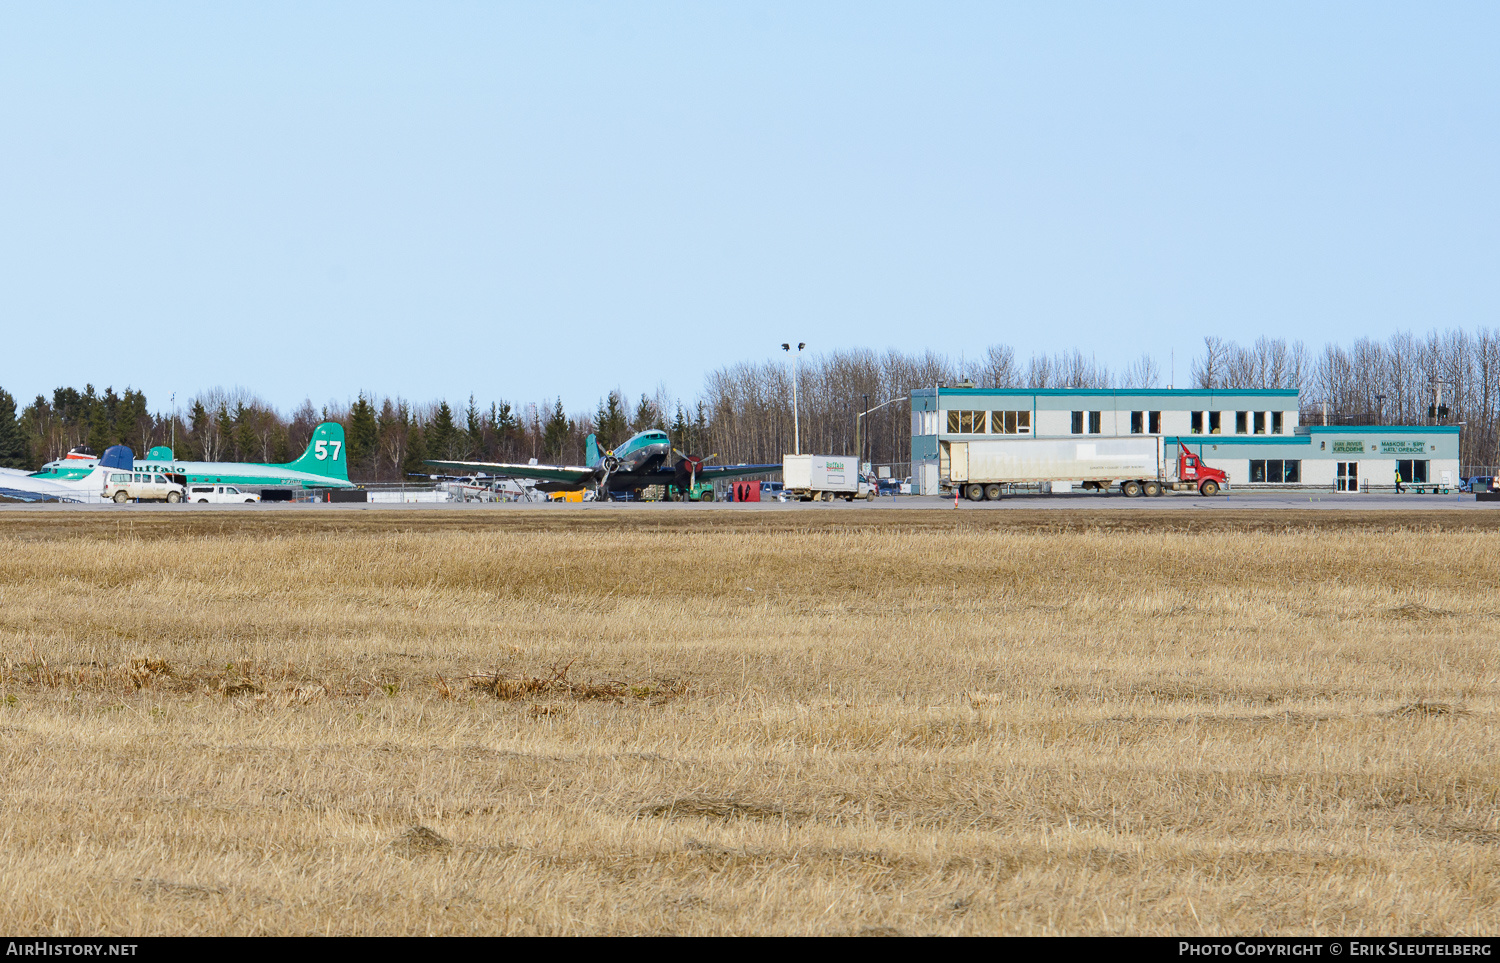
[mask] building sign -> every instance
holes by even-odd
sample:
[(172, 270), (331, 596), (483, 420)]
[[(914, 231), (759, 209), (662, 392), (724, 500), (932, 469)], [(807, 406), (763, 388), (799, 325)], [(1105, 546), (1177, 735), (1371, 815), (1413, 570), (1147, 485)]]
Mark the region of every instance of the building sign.
[(1421, 440), (1408, 440), (1390, 441), (1386, 440), (1379, 443), (1381, 454), (1423, 454), (1426, 450), (1426, 443)]
[(1334, 440), (1332, 443), (1332, 450), (1336, 453), (1363, 453), (1365, 449), (1362, 441)]

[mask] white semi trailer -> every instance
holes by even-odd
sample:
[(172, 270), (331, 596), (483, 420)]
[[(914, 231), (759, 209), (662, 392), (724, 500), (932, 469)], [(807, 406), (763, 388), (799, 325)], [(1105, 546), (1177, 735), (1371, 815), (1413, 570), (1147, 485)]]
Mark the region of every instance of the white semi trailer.
[(1226, 485), (1229, 477), (1223, 471), (1203, 465), (1200, 458), (1180, 442), (1174, 459), (1165, 451), (1165, 441), (1160, 435), (1118, 438), (1016, 439), (941, 442), (939, 454), (939, 482), (947, 490), (960, 492), (969, 500), (999, 499), (1007, 484), (1080, 483), (1084, 489), (1107, 490), (1117, 488), (1126, 496), (1159, 495), (1166, 491), (1193, 491), (1203, 495), (1217, 495)]
[(860, 477), (857, 460), (853, 457), (805, 455), (785, 455), (783, 459), (783, 491), (787, 496), (806, 501), (812, 500), (833, 501), (836, 497), (851, 501), (858, 497), (873, 499), (874, 493), (867, 482)]

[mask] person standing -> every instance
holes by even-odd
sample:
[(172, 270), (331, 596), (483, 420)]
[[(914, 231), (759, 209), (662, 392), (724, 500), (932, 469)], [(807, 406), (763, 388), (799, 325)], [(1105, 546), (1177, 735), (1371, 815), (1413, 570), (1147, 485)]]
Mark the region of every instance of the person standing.
[(1398, 464), (1395, 469), (1395, 490), (1397, 494), (1402, 493), (1402, 484), (1403, 482)]

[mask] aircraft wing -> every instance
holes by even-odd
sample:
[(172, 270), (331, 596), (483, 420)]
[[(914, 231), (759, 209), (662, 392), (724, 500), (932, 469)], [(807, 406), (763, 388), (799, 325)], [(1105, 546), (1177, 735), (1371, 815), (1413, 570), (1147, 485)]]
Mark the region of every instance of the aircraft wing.
[(699, 479), (708, 479), (729, 478), (747, 475), (782, 471), (782, 464), (750, 464), (748, 465), (709, 466), (701, 467), (697, 474)]
[(489, 476), (536, 479), (561, 482), (574, 483), (580, 486), (594, 478), (595, 470), (587, 467), (498, 463), (466, 462), (426, 460), (424, 464), (452, 473), (464, 475), (476, 475), (482, 473)]

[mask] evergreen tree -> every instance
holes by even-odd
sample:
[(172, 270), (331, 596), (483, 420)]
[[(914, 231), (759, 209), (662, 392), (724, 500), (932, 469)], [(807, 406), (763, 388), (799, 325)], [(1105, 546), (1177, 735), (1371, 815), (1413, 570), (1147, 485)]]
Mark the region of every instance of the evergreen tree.
[(348, 421), (347, 443), (348, 451), (348, 464), (363, 469), (372, 469), (375, 456), (379, 431), (373, 404), (361, 392), (350, 410)]
[(448, 459), (454, 457), (453, 449), (457, 430), (454, 423), (452, 410), (445, 400), (440, 402), (431, 422), (423, 431), (425, 445), (430, 457), (438, 459)]
[(211, 429), (209, 416), (201, 400), (195, 400), (190, 415), (191, 432), (187, 442), (188, 453), (185, 460), (211, 460), (207, 443), (208, 435)]
[(634, 433), (654, 428), (662, 428), (660, 414), (650, 399), (643, 393), (640, 399), (631, 429)]
[(543, 438), (544, 453), (550, 458), (560, 461), (570, 434), (570, 425), (560, 398), (556, 402), (554, 409), (545, 426)]
[(263, 455), (259, 449), (254, 410), (248, 407), (242, 402), (237, 402), (234, 416), (234, 442), (238, 461), (249, 461)]
[(111, 442), (111, 427), (106, 409), (95, 393), (90, 383), (81, 399), (87, 426), (87, 444), (98, 455), (102, 455)]
[(8, 392), (0, 388), (0, 467), (22, 469), (29, 467), (30, 456), (28, 440), (23, 433), (21, 424), (17, 420), (15, 398)]
[(601, 450), (611, 450), (626, 438), (628, 430), (620, 391), (616, 390), (610, 393), (606, 399), (602, 400), (596, 414), (594, 430)]
[(227, 405), (221, 404), (214, 423), (214, 433), (216, 444), (216, 454), (209, 460), (234, 460), (231, 448), (234, 438), (234, 422), (228, 410)]
[(465, 412), (466, 420), (465, 429), (467, 436), (465, 457), (472, 457), (482, 443), (483, 427), (481, 415), (476, 406), (474, 396), (472, 392)]
[(676, 407), (676, 415), (670, 431), (674, 445), (685, 452), (691, 450), (688, 438), (690, 426), (680, 401)]
[(423, 464), (427, 454), (425, 434), (417, 420), (413, 418), (408, 422), (406, 429), (405, 450), (401, 465), (402, 476), (431, 474), (432, 468)]
[(493, 418), (493, 425), (496, 435), (497, 454), (501, 457), (512, 457), (519, 439), (522, 427), (509, 402), (500, 402)]

